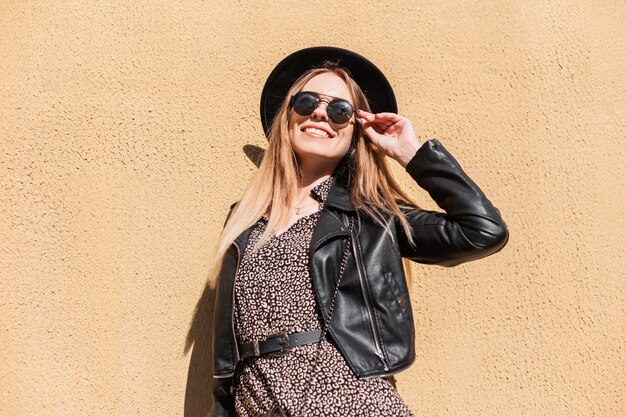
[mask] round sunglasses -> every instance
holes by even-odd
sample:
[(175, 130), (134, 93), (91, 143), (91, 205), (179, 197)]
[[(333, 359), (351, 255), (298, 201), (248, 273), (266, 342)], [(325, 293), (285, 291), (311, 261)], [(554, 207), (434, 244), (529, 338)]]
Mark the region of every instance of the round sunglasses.
[[(302, 116), (308, 116), (312, 114), (314, 110), (318, 107), (321, 101), (320, 94), (313, 92), (303, 91), (291, 96), (290, 105), (296, 113)], [(326, 112), (330, 120), (336, 124), (344, 124), (348, 122), (355, 110), (351, 104), (346, 100), (329, 96), (324, 96), (333, 98), (327, 105)]]

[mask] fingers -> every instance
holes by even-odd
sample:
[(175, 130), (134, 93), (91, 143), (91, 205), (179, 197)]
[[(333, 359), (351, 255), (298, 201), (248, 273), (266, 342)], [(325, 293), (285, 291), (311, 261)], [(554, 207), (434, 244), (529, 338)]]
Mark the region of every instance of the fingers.
[(376, 145), (377, 143), (378, 135), (382, 134), (382, 132), (380, 128), (371, 124), (370, 122), (363, 118), (358, 119), (366, 136), (372, 140)]
[(384, 143), (386, 139), (385, 134), (385, 129), (373, 124), (364, 118), (359, 118), (364, 135), (364, 137), (368, 138), (376, 147), (380, 148), (384, 148)]
[(369, 113), (364, 112), (360, 114), (360, 118), (361, 120), (378, 129), (382, 128), (383, 130), (387, 128), (390, 124), (389, 122), (383, 119), (379, 118), (377, 119), (375, 115), (370, 113)]
[(377, 113), (376, 114), (367, 112), (362, 110), (358, 110), (359, 114), (369, 120), (373, 117), (378, 121), (384, 121), (392, 124), (403, 120), (403, 118), (397, 114), (389, 112), (385, 112)]
[(386, 122), (374, 119), (374, 116), (369, 119), (365, 118), (359, 118), (359, 119), (364, 127), (370, 127), (374, 129), (378, 134), (383, 134), (389, 130), (393, 125)]
[(387, 131), (392, 126), (397, 123), (402, 122), (406, 119), (394, 113), (384, 112), (375, 114), (359, 110), (359, 116), (363, 119), (371, 124), (380, 133)]

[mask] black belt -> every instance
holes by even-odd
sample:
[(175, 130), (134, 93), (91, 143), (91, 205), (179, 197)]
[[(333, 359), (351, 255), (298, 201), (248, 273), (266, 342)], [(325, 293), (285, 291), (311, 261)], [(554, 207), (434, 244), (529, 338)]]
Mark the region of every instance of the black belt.
[(264, 340), (256, 340), (246, 343), (238, 344), (240, 359), (256, 356), (271, 355), (281, 354), (287, 351), (289, 348), (309, 344), (320, 342), (321, 330), (308, 331), (288, 334), (284, 332), (280, 332), (269, 336)]

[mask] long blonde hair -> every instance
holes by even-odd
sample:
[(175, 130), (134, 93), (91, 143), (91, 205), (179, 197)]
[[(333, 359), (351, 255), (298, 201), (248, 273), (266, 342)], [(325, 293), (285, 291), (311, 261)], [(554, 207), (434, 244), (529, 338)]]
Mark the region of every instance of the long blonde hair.
[[(271, 208), (271, 212), (265, 229), (253, 250), (261, 246), (275, 234), (279, 226), (288, 222), (292, 205), (297, 194), (299, 181), (301, 177), (296, 157), (291, 145), (288, 127), (290, 108), (290, 97), (301, 90), (308, 81), (319, 74), (331, 72), (337, 75), (346, 83), (354, 101), (355, 108), (371, 112), (368, 101), (361, 89), (345, 69), (332, 62), (325, 62), (321, 67), (306, 71), (293, 84), (276, 114), (268, 134), (268, 145), (258, 170), (239, 202), (234, 207), (220, 235), (209, 276), (209, 282), (214, 284), (217, 279), (224, 255), (230, 246), (238, 236), (255, 223)], [(347, 163), (350, 181), (350, 200), (359, 214), (370, 216), (389, 232), (388, 224), (382, 218), (382, 213), (388, 213), (398, 216), (409, 242), (413, 243), (413, 232), (400, 208), (417, 208), (417, 206), (405, 193), (391, 175), (383, 153), (368, 139), (364, 138), (361, 126), (355, 123), (355, 131), (351, 146), (344, 158)], [(397, 200), (402, 200), (405, 204), (399, 205)]]

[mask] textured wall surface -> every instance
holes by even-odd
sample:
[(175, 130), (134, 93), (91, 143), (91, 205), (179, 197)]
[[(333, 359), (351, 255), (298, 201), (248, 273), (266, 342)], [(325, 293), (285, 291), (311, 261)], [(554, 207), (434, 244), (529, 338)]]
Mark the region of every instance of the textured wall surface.
[[(302, 47), (324, 44), (350, 48), (369, 57), (386, 73), (396, 91), (401, 113), (411, 118), (421, 139), (439, 138), (502, 212), (512, 234), (507, 247), (495, 256), (451, 269), (414, 265), (413, 294), (418, 358), (412, 367), (398, 376), (398, 389), (416, 416), (626, 416), (626, 282), (624, 278), (625, 216), (625, 6), (623, 1), (564, 0), (552, 1), (369, 1), (259, 2), (142, 0), (109, 2), (0, 0), (0, 413), (1, 417), (104, 416), (206, 416), (209, 404), (209, 336), (212, 296), (204, 287), (211, 255), (229, 204), (237, 199), (256, 168), (244, 151), (244, 145), (265, 146), (257, 109), (263, 82), (275, 64), (287, 54)], [(397, 178), (426, 208), (436, 209), (431, 199), (392, 161)]]

